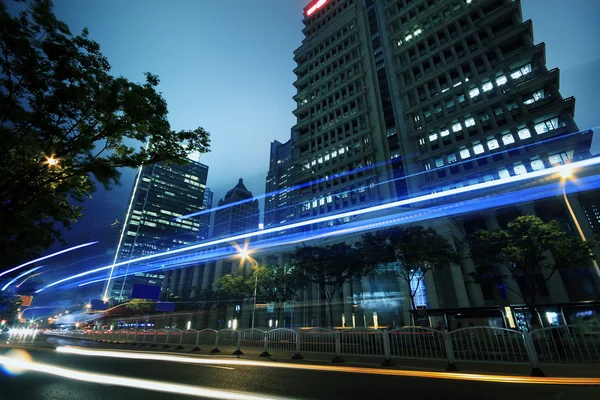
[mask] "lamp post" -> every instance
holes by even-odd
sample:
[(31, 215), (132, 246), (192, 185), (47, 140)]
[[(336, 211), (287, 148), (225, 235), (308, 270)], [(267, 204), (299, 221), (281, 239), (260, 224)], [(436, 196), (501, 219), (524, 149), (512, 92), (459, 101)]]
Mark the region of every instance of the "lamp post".
[[(247, 258), (251, 263), (253, 268), (258, 270), (258, 264), (254, 258), (250, 256), (250, 254), (246, 247), (240, 250), (240, 256), (242, 261), (245, 261)], [(254, 288), (253, 307), (252, 315), (251, 328), (254, 329), (255, 321), (256, 306), (257, 296), (257, 290), (258, 276), (255, 272), (255, 284)]]
[[(568, 210), (573, 220), (581, 239), (582, 239), (585, 243), (586, 239), (578, 220), (573, 210), (567, 195), (566, 192), (566, 186), (567, 182), (571, 177), (573, 173), (573, 169), (567, 165), (560, 172), (562, 188), (563, 197)], [(590, 254), (592, 257), (592, 263), (596, 273), (600, 280), (600, 268), (591, 250), (590, 249)]]

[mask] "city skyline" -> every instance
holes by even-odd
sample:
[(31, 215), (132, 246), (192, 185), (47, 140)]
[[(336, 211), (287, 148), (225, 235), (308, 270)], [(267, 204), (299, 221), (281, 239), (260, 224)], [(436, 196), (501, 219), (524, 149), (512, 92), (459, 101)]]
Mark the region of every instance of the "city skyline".
[[(108, 1), (100, 4), (89, 1), (57, 0), (55, 4), (56, 15), (67, 23), (74, 33), (85, 26), (89, 28), (91, 38), (97, 41), (113, 66), (113, 72), (140, 81), (144, 71), (158, 74), (161, 79), (160, 89), (168, 102), (171, 125), (176, 129), (200, 125), (211, 133), (211, 153), (202, 156), (201, 162), (210, 166), (212, 172), (207, 183), (219, 199), (236, 182), (242, 170), (247, 187), (256, 195), (263, 193), (269, 162), (270, 143), (275, 139), (283, 143), (289, 139), (289, 131), (295, 124), (293, 95), (295, 95), (292, 53), (302, 42), (302, 12), (308, 1), (298, 0), (287, 2), (263, 0), (258, 7), (250, 3), (226, 2), (204, 4), (187, 2), (175, 2), (169, 6), (167, 25), (158, 31), (149, 21), (160, 16), (164, 7), (160, 1), (142, 2), (135, 0), (126, 2)], [(583, 35), (600, 36), (600, 27), (592, 23), (594, 13), (600, 6), (584, 0), (576, 0), (567, 4), (558, 0), (544, 1), (544, 7), (539, 7), (540, 0), (526, 0), (522, 2), (524, 20), (533, 19), (534, 41), (547, 43), (547, 68), (561, 68), (561, 91), (564, 97), (575, 96), (578, 100), (575, 119), (582, 130), (600, 125), (599, 101), (594, 94), (600, 90), (599, 83), (590, 79), (596, 66), (600, 66), (600, 52), (595, 41), (580, 42), (577, 38)], [(226, 33), (216, 35), (212, 21), (221, 21), (225, 18), (233, 20)], [(221, 155), (226, 153), (239, 162), (232, 165)], [(559, 16), (566, 29), (556, 29), (555, 21)], [(122, 184), (133, 179), (131, 171), (126, 171)], [(140, 11), (133, 26), (125, 23)], [(174, 23), (180, 17), (185, 23)], [(576, 41), (579, 46), (569, 46)]]

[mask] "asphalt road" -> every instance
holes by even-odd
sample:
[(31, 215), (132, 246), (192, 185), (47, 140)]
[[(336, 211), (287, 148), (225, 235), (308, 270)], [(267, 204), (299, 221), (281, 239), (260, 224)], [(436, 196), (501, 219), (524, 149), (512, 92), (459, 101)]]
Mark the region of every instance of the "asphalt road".
[[(600, 398), (600, 387), (588, 387), (476, 382), (436, 379), (358, 374), (347, 372), (335, 372), (283, 369), (276, 366), (206, 365), (193, 365), (162, 361), (119, 359), (66, 354), (44, 349), (29, 349), (29, 353), (35, 362), (78, 371), (107, 375), (112, 377), (142, 379), (147, 382), (137, 383), (135, 389), (107, 383), (107, 377), (97, 377), (98, 383), (88, 383), (75, 380), (76, 374), (72, 372), (61, 373), (57, 376), (31, 371), (12, 376), (4, 372), (0, 376), (0, 399), (31, 400), (132, 400), (199, 399), (195, 396), (159, 392), (152, 389), (149, 381), (155, 381), (206, 388), (247, 393), (274, 399), (351, 399), (402, 398), (408, 397), (416, 399), (502, 399), (563, 400)], [(0, 347), (0, 356), (5, 355), (10, 349)]]

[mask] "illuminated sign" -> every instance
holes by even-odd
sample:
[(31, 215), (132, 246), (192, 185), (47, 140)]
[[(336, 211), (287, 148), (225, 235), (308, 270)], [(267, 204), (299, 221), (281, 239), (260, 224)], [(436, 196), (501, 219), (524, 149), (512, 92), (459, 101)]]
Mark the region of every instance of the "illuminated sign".
[(326, 4), (328, 0), (318, 0), (316, 1), (306, 9), (306, 16), (310, 16), (311, 15)]

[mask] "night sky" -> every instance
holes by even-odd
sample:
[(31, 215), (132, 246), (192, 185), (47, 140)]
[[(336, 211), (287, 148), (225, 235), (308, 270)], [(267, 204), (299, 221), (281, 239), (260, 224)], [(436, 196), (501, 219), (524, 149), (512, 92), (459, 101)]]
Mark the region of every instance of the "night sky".
[[(141, 83), (145, 71), (159, 75), (161, 82), (160, 89), (167, 101), (170, 110), (169, 117), (173, 129), (192, 129), (200, 125), (212, 134), (211, 153), (202, 156), (201, 161), (209, 166), (208, 186), (215, 192), (215, 204), (241, 177), (254, 194), (263, 194), (269, 159), (269, 145), (272, 140), (286, 141), (295, 122), (292, 112), (296, 106), (292, 98), (295, 93), (293, 51), (301, 44), (303, 8), (309, 0), (169, 0), (55, 0), (55, 12), (75, 33), (87, 26), (91, 38), (98, 42), (111, 64), (113, 73)], [(546, 42), (548, 68), (561, 68), (561, 92), (564, 97), (576, 96), (576, 120), (581, 129), (600, 126), (600, 80), (597, 75), (600, 70), (600, 26), (597, 22), (600, 15), (600, 0), (522, 0), (524, 19), (533, 19), (535, 43)], [(92, 227), (99, 225), (95, 215), (102, 214), (103, 199), (110, 197), (112, 203), (122, 202), (124, 210), (130, 193), (134, 171), (124, 173), (122, 184), (108, 195), (100, 190), (86, 206), (90, 212), (66, 237), (70, 244), (77, 244), (93, 238)], [(111, 214), (120, 208), (114, 203)], [(593, 149), (600, 147), (596, 138)]]

